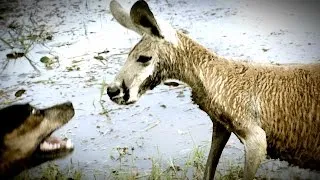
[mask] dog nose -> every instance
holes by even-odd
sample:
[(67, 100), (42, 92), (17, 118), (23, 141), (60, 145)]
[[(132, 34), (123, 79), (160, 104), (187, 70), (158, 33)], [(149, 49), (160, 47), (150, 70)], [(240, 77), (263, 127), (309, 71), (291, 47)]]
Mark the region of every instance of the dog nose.
[(73, 107), (73, 105), (71, 101), (67, 101), (65, 104), (66, 106)]
[(113, 97), (118, 95), (119, 93), (120, 95), (120, 88), (116, 86), (109, 86), (107, 89), (107, 95), (108, 93), (109, 97)]

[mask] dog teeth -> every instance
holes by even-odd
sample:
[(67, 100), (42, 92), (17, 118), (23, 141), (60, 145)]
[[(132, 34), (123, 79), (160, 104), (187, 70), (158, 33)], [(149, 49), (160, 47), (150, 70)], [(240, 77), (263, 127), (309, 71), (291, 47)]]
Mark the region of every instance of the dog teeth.
[(40, 150), (42, 150), (42, 151), (46, 149), (47, 147), (47, 142), (43, 142), (45, 143), (41, 143), (40, 146)]
[(69, 138), (66, 143), (66, 148), (68, 149), (72, 149), (73, 148), (73, 144)]
[(63, 142), (63, 144), (57, 143), (50, 143), (46, 141), (44, 141), (44, 142), (40, 144), (40, 150), (43, 151), (50, 151), (59, 149), (64, 148), (69, 149), (73, 149), (74, 146), (71, 140), (69, 138), (68, 140)]
[(57, 149), (58, 148), (58, 144), (53, 144), (53, 149)]
[(40, 144), (40, 149), (44, 151), (51, 150), (52, 149), (52, 145), (49, 143), (48, 143), (45, 141), (44, 143)]
[(40, 145), (40, 150), (45, 151), (47, 151), (59, 149), (61, 148), (61, 145), (56, 143), (54, 144), (49, 143), (45, 142), (41, 144)]

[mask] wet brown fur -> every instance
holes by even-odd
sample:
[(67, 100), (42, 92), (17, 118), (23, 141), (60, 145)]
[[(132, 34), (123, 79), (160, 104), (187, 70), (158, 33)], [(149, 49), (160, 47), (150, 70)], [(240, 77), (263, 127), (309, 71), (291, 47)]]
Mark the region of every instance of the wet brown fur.
[[(135, 31), (143, 37), (131, 51), (125, 64), (117, 75), (110, 91), (120, 83), (137, 82), (143, 77), (138, 75), (143, 72), (143, 68), (136, 60), (141, 56), (153, 57), (150, 64), (145, 67), (154, 67), (152, 75), (141, 82), (144, 90), (148, 84), (154, 86), (167, 79), (178, 79), (188, 84), (192, 90), (192, 100), (204, 111), (209, 115), (213, 124), (212, 141), (204, 175), (204, 179), (213, 179), (220, 156), (232, 132), (237, 136), (244, 145), (245, 153), (244, 179), (253, 179), (260, 164), (267, 154), (274, 158), (279, 158), (300, 167), (320, 170), (320, 64), (296, 65), (277, 65), (250, 63), (231, 60), (221, 57), (197, 43), (183, 33), (177, 32), (171, 33), (170, 29), (163, 29), (153, 25), (158, 23), (144, 0), (140, 0), (133, 5), (129, 16), (116, 1), (111, 1), (110, 6), (113, 15), (121, 25)], [(142, 19), (152, 21), (147, 23), (140, 23), (139, 18), (142, 18), (140, 11), (145, 15)], [(120, 104), (125, 102), (118, 98), (114, 101)], [(160, 35), (149, 30), (156, 28)], [(161, 34), (163, 32), (170, 34)]]
[[(59, 155), (53, 156), (49, 158), (35, 158), (34, 154), (40, 142), (51, 133), (58, 128), (69, 121), (73, 117), (74, 113), (72, 105), (66, 104), (60, 104), (43, 110), (45, 114), (31, 114), (32, 109), (30, 105), (30, 111), (28, 116), (24, 119), (20, 119), (16, 121), (18, 126), (10, 132), (6, 133), (0, 132), (4, 135), (1, 138), (2, 141), (0, 145), (0, 178), (11, 178), (19, 173), (24, 170), (38, 165), (49, 160), (61, 157), (63, 157)], [(2, 123), (11, 123), (10, 114), (6, 114), (6, 118), (2, 119)], [(16, 110), (20, 110), (22, 112), (14, 112), (17, 113), (24, 113), (28, 114), (25, 109), (21, 109), (17, 108)], [(22, 116), (18, 118), (22, 118)]]
[(316, 169), (320, 169), (320, 73), (320, 64), (302, 65), (266, 65), (229, 60), (210, 52), (205, 48), (192, 40), (184, 34), (180, 33), (178, 35), (180, 42), (179, 47), (169, 46), (162, 46), (159, 54), (160, 58), (166, 60), (163, 67), (170, 67), (169, 78), (175, 78), (183, 81), (190, 85), (192, 89), (194, 102), (209, 115), (212, 119), (216, 120), (222, 124), (230, 131), (244, 138), (246, 135), (246, 130), (253, 124), (258, 124), (266, 132), (268, 147), (268, 154), (273, 158), (279, 158), (301, 167)]

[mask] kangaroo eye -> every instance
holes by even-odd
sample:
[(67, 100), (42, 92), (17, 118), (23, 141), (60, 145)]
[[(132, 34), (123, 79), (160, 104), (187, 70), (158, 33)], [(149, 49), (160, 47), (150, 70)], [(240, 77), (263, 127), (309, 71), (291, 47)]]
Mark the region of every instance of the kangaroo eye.
[(140, 55), (137, 61), (138, 62), (145, 63), (151, 60), (152, 58), (153, 57), (145, 56), (141, 55), (141, 57)]

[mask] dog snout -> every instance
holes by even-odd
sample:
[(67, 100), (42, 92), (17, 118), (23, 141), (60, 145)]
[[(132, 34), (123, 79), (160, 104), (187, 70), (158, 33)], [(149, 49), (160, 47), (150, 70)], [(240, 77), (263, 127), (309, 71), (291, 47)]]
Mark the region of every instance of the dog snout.
[(115, 86), (109, 86), (107, 89), (107, 94), (108, 94), (110, 98), (114, 97), (120, 94), (120, 87), (113, 85)]
[(73, 105), (71, 101), (68, 101), (64, 104), (68, 107), (73, 107)]

